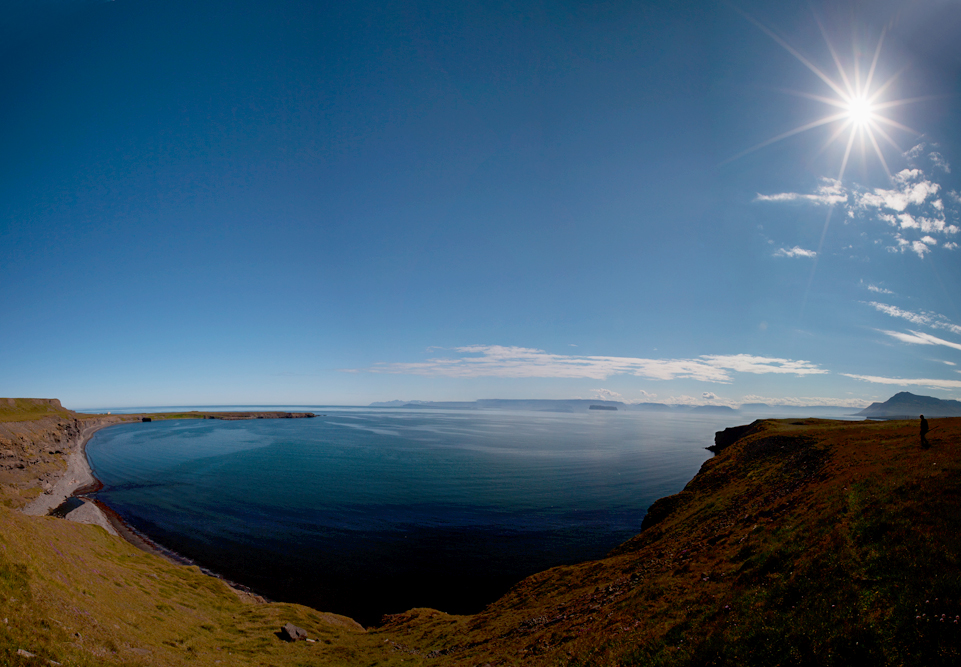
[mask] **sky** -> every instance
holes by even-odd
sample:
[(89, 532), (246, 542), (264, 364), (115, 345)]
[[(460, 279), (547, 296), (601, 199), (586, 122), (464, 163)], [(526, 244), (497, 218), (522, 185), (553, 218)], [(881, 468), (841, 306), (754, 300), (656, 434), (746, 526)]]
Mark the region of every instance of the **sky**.
[(297, 0), (5, 0), (0, 27), (0, 396), (58, 397), (69, 408), (243, 404), (364, 405), (372, 401), (504, 398), (589, 398), (686, 404), (866, 405), (901, 391), (961, 399), (961, 4), (955, 0), (844, 2), (308, 2)]

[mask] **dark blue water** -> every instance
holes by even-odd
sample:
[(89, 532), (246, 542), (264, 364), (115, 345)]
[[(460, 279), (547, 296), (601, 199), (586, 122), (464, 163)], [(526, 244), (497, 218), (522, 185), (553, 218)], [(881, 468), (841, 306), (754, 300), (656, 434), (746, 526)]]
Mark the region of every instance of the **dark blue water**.
[(323, 408), (324, 418), (238, 421), (182, 420), (119, 425), (97, 432), (87, 446), (88, 459), (105, 488), (97, 495), (136, 528), (163, 545), (273, 599), (296, 602), (351, 616), (368, 625), (384, 615), (423, 605), (454, 613), (476, 613), (523, 577), (555, 565), (597, 558), (638, 532), (647, 507), (657, 498), (678, 492), (708, 457), (714, 432), (730, 425), (733, 417), (620, 412), (554, 413)]

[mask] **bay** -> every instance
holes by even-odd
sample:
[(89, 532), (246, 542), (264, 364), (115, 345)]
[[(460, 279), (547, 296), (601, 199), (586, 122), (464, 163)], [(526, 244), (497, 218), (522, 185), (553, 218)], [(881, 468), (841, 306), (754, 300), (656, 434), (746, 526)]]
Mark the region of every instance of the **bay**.
[(275, 600), (297, 602), (352, 617), (366, 625), (376, 624), (383, 615), (425, 605), (451, 613), (476, 613), (524, 577), (553, 566), (599, 558), (638, 532), (646, 509), (655, 499), (678, 492), (711, 454), (705, 450), (716, 431), (743, 421), (739, 416), (595, 411), (587, 413), (422, 410), (317, 407), (315, 419), (227, 421), (176, 420), (118, 425), (96, 433), (87, 446), (88, 460), (105, 487), (96, 495), (136, 529), (175, 552)]

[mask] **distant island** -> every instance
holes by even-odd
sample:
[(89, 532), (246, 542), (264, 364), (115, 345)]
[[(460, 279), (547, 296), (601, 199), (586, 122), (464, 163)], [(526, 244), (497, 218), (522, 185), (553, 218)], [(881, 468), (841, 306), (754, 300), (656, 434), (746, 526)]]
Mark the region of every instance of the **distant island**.
[(928, 417), (954, 417), (961, 416), (961, 401), (953, 400), (945, 400), (932, 397), (915, 395), (909, 392), (899, 392), (883, 403), (876, 402), (856, 414), (863, 417), (878, 419), (917, 419), (921, 413)]
[(616, 411), (618, 410), (617, 406), (607, 405), (598, 405), (594, 404), (589, 406), (589, 410)]

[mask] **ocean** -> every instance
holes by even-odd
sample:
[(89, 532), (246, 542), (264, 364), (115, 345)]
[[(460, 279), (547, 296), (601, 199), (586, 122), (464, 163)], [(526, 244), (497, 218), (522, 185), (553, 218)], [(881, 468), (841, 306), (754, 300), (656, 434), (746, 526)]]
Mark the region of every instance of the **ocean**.
[(274, 600), (294, 602), (353, 617), (365, 625), (376, 624), (383, 615), (425, 605), (451, 613), (476, 613), (522, 578), (550, 567), (601, 557), (639, 531), (645, 511), (654, 500), (680, 491), (708, 457), (715, 431), (744, 422), (742, 416), (598, 411), (575, 413), (468, 411), (316, 407), (317, 418), (248, 421), (178, 420), (123, 424), (98, 431), (87, 445), (88, 460), (104, 487), (96, 495), (137, 530), (180, 555)]

